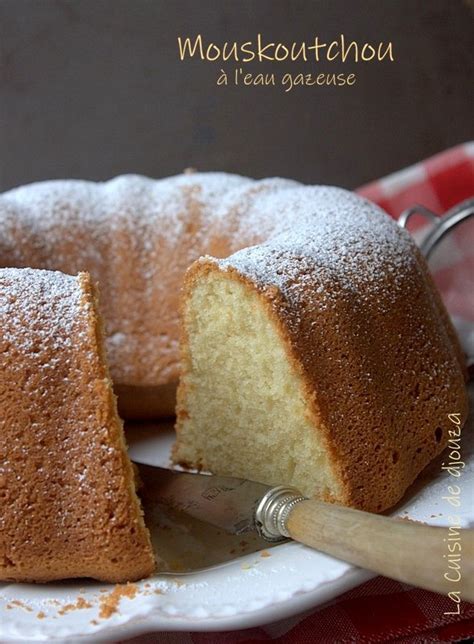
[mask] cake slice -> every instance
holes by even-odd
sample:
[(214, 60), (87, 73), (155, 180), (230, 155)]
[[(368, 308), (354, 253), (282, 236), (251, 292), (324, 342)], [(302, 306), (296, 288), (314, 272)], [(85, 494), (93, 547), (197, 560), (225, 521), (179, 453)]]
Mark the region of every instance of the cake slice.
[(150, 538), (135, 489), (134, 471), (127, 455), (122, 425), (116, 410), (116, 403), (105, 358), (102, 326), (97, 313), (97, 296), (88, 274), (82, 273), (75, 277), (56, 272), (27, 269), (0, 269), (0, 580), (44, 582), (67, 578), (88, 577), (107, 582), (124, 582), (146, 577), (154, 571), (155, 563)]
[(455, 335), (421, 256), (407, 234), (380, 212), (364, 219), (359, 210), (326, 210), (319, 204), (320, 224), (238, 252), (226, 259), (203, 258), (192, 265), (185, 279), (182, 307), (182, 373), (178, 391), (177, 440), (173, 455), (175, 463), (220, 474), (246, 478), (273, 485), (294, 485), (306, 495), (378, 513), (396, 503), (423, 468), (446, 447), (451, 426), (448, 414), (457, 414), (462, 425), (468, 413), (461, 353)]

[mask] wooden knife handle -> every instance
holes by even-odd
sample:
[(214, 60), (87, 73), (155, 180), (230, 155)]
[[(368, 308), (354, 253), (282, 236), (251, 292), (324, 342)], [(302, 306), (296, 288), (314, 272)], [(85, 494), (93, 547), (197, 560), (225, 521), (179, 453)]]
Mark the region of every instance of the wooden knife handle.
[[(433, 591), (449, 595), (454, 602), (461, 600), (474, 601), (474, 529), (459, 529), (454, 525), (450, 527), (433, 527), (403, 519), (395, 519), (313, 500), (295, 500), (285, 518), (285, 533), (295, 540), (340, 559), (390, 578)], [(453, 602), (453, 612), (457, 608)]]

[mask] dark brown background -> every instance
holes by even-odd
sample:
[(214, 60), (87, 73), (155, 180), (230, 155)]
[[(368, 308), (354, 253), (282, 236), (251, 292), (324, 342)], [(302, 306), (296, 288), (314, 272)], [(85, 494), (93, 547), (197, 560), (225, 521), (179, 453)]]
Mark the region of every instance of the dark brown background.
[[(352, 187), (398, 169), (449, 146), (472, 138), (474, 69), (473, 62), (473, 15), (468, 0), (348, 0), (312, 1), (256, 0), (252, 2), (135, 0), (0, 0), (0, 189), (44, 178), (76, 177), (101, 179), (129, 171), (156, 176), (172, 174), (190, 165), (203, 170), (219, 169), (257, 176), (283, 175), (311, 182), (334, 183)], [(309, 40), (316, 34), (329, 41), (341, 33), (358, 40), (393, 41), (396, 63), (345, 65), (345, 72), (356, 71), (359, 80), (353, 88), (303, 88), (286, 95), (278, 88), (216, 88), (215, 81), (220, 64), (178, 60), (177, 37), (202, 33), (207, 40), (253, 40), (259, 30), (270, 40)], [(333, 71), (329, 64), (294, 63), (291, 71)], [(259, 71), (276, 71), (266, 64)]]

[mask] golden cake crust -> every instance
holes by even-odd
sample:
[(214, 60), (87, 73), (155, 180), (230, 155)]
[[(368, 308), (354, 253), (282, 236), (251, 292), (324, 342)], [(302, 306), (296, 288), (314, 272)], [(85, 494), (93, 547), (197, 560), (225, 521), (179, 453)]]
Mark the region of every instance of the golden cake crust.
[(42, 582), (72, 577), (89, 577), (108, 582), (129, 581), (147, 576), (154, 571), (154, 555), (135, 490), (134, 474), (126, 452), (121, 421), (118, 417), (104, 352), (101, 325), (96, 310), (96, 294), (88, 274), (83, 273), (74, 277), (55, 272), (21, 269), (0, 269), (0, 276), (0, 487), (0, 580)]

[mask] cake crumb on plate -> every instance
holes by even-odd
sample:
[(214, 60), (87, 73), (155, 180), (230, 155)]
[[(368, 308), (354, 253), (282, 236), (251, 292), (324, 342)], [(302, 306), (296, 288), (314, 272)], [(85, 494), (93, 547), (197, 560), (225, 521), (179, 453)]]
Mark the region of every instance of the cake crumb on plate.
[(109, 594), (101, 597), (100, 600), (100, 606), (99, 617), (103, 619), (107, 619), (117, 612), (120, 601), (124, 597), (132, 599), (137, 595), (138, 589), (136, 585), (131, 583), (125, 584), (117, 584)]

